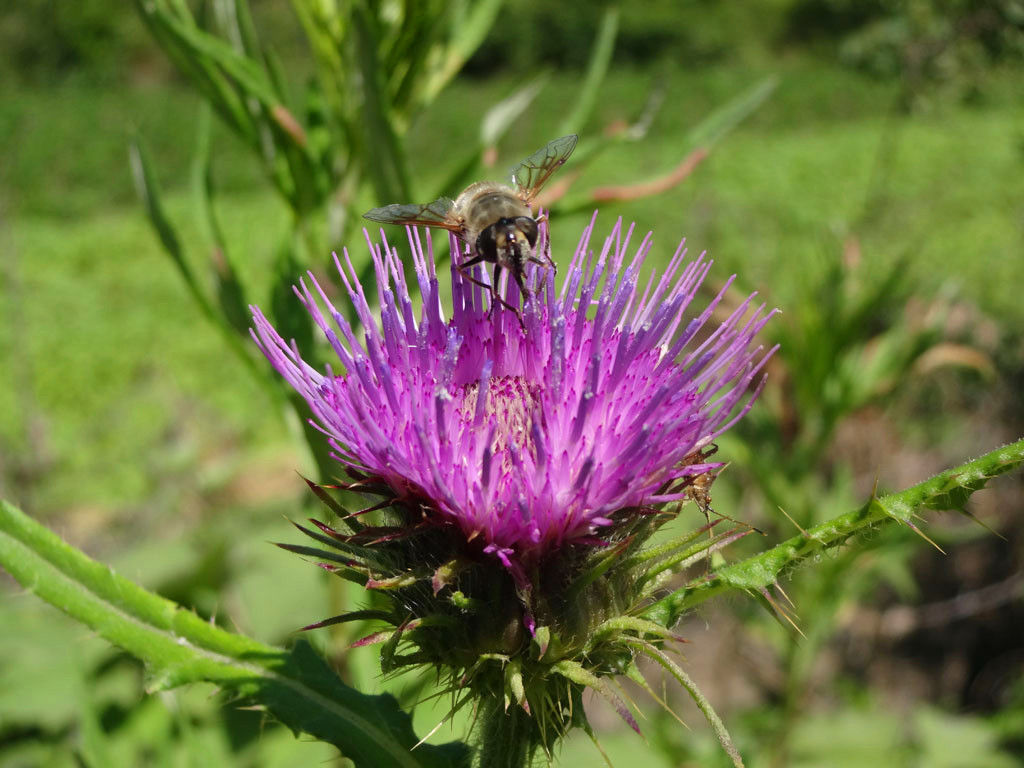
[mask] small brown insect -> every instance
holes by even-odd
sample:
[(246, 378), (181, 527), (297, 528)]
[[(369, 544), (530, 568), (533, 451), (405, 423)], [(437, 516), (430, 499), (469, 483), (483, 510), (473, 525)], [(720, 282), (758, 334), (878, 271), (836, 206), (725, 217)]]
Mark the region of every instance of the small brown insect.
[[(714, 512), (712, 508), (711, 487), (717, 476), (717, 471), (707, 471), (698, 475), (688, 477), (684, 484), (688, 491), (688, 495), (695, 503), (710, 525), (710, 515)], [(706, 463), (708, 459), (718, 451), (717, 445), (711, 444), (705, 448), (695, 451), (685, 457), (682, 463), (689, 464), (701, 464)]]
[[(447, 229), (474, 249), (471, 258), (456, 265), (463, 277), (489, 290), (492, 298), (519, 315), (518, 309), (510, 305), (498, 295), (498, 286), (502, 268), (508, 270), (523, 294), (527, 295), (524, 274), (526, 263), (533, 263), (545, 268), (557, 269), (553, 262), (535, 252), (539, 219), (533, 216), (531, 206), (538, 193), (555, 171), (565, 163), (577, 143), (577, 135), (570, 135), (552, 141), (511, 170), (507, 183), (483, 181), (472, 184), (453, 201), (445, 196), (429, 204), (394, 204), (368, 211), (364, 216), (370, 221)], [(490, 286), (472, 276), (465, 270), (482, 262), (495, 264), (493, 279)]]

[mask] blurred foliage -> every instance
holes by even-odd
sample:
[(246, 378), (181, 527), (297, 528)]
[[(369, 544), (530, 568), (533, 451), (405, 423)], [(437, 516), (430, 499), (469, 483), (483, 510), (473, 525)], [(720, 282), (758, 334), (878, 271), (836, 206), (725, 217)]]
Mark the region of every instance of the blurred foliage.
[[(630, 5), (623, 14), (616, 52), (616, 62), (621, 65), (671, 65), (691, 69), (727, 59), (735, 61), (744, 57), (763, 58), (780, 30), (785, 4), (774, 0), (764, 0), (743, 4), (724, 4), (708, 0), (653, 0), (648, 2)], [(540, 0), (523, 0), (511, 7), (491, 33), (481, 50), (468, 64), (467, 71), (472, 74), (490, 74), (506, 68), (521, 72), (540, 65), (576, 69), (583, 67), (600, 19), (600, 10), (616, 3), (579, 0), (557, 3)]]
[[(617, 65), (670, 63), (689, 68), (727, 60), (765, 60), (788, 48), (811, 46), (852, 66), (886, 77), (909, 71), (913, 76), (939, 79), (968, 78), (986, 64), (1019, 59), (1024, 53), (1024, 7), (1019, 0), (761, 0), (743, 4), (724, 4), (708, 0), (657, 0), (632, 6), (622, 15), (615, 57)], [(54, 0), (25, 0), (0, 10), (0, 71), (20, 82), (47, 82), (74, 72), (95, 80), (122, 80), (145, 75), (166, 77), (168, 73), (153, 56), (140, 23), (115, 0), (83, 0), (71, 4)], [(483, 76), (506, 70), (523, 73), (542, 65), (580, 70), (586, 67), (604, 10), (614, 2), (520, 0), (507, 8), (468, 64), (466, 72)], [(285, 4), (268, 0), (252, 0), (252, 13), (257, 25), (285, 62), (302, 61), (304, 44), (300, 26)], [(452, 5), (452, 13), (464, 13)]]
[(36, 84), (49, 82), (73, 72), (93, 81), (114, 81), (123, 79), (132, 61), (149, 47), (142, 27), (132, 14), (124, 12), (123, 4), (110, 0), (81, 0), (69, 3), (58, 0), (25, 0), (17, 3), (6, 3), (0, 11), (0, 79)]
[(882, 77), (902, 76), (904, 87), (904, 106), (917, 106), (927, 88), (938, 86), (960, 98), (977, 98), (983, 73), (992, 65), (1024, 59), (1024, 4), (1017, 0), (945, 0), (939, 3), (928, 0), (901, 0), (881, 3), (875, 11), (847, 29), (840, 41), (838, 51), (840, 61)]

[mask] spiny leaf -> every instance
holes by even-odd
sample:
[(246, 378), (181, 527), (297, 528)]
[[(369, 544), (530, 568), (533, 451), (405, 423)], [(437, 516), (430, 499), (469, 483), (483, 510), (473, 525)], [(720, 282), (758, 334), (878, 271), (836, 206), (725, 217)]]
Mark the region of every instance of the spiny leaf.
[(565, 598), (567, 602), (575, 600), (584, 589), (598, 579), (619, 561), (624, 551), (628, 549), (633, 542), (633, 538), (627, 538), (613, 546), (610, 551), (604, 554), (589, 568), (581, 573), (565, 590)]
[(305, 631), (355, 621), (377, 620), (390, 622), (395, 619), (390, 613), (378, 610), (367, 609), (354, 611), (336, 616), (302, 627), (299, 631)]
[(547, 652), (550, 645), (552, 635), (549, 627), (545, 626), (540, 626), (535, 629), (532, 644), (536, 647), (538, 654), (538, 660), (543, 659)]
[(619, 715), (636, 733), (640, 734), (640, 729), (635, 719), (625, 703), (606, 678), (602, 678), (590, 672), (577, 662), (564, 660), (552, 665), (552, 670), (574, 683), (591, 688), (608, 700)]
[(352, 556), (343, 557), (335, 552), (319, 549), (302, 545), (298, 545), (280, 542), (274, 542), (274, 545), (280, 548), (293, 553), (310, 557), (320, 560), (330, 561), (355, 570), (357, 565)]
[(629, 558), (622, 564), (622, 568), (630, 568), (668, 556), (677, 550), (688, 545), (723, 521), (719, 519), (683, 534), (669, 541), (654, 547), (647, 548)]
[(438, 567), (435, 571), (432, 577), (432, 588), (435, 596), (444, 588), (455, 580), (462, 571), (472, 565), (473, 561), (466, 557), (458, 557), (452, 559)]
[[(354, 544), (343, 540), (339, 537), (319, 534), (291, 520), (293, 526), (309, 537), (320, 543), (356, 558), (361, 564), (381, 568), (387, 567), (385, 563), (371, 548)], [(318, 527), (330, 528), (321, 523), (318, 523)], [(345, 560), (345, 564), (349, 564), (350, 560)]]
[(347, 510), (326, 491), (324, 487), (307, 478), (303, 477), (304, 481), (317, 498), (328, 507), (341, 522), (353, 533), (357, 533), (364, 527)]
[(753, 532), (753, 528), (737, 526), (713, 537), (702, 541), (670, 556), (666, 557), (647, 571), (644, 578), (649, 579), (668, 570), (674, 573), (681, 572), (698, 562), (707, 559), (713, 554)]
[(689, 729), (689, 727), (669, 705), (650, 685), (635, 662), (630, 662), (625, 671), (625, 675), (645, 691), (650, 696), (683, 727)]
[(513, 701), (516, 705), (523, 706), (524, 710), (529, 714), (529, 706), (527, 702), (523, 679), (521, 658), (517, 656), (510, 660), (504, 671), (504, 704), (506, 711)]
[(365, 586), (369, 589), (376, 589), (387, 590), (398, 589), (414, 585), (418, 581), (428, 578), (427, 574), (422, 573), (408, 572), (384, 579), (370, 579)]
[(363, 637), (352, 644), (350, 648), (358, 648), (383, 642), (391, 638), (396, 632), (396, 630), (383, 630)]
[(656, 623), (639, 617), (621, 616), (606, 621), (596, 627), (586, 647), (592, 648), (604, 637), (614, 632), (634, 632), (640, 635), (647, 634), (652, 634), (662, 639), (686, 642), (685, 639)]
[(316, 565), (328, 572), (338, 576), (346, 580), (364, 587), (369, 577), (366, 573), (351, 567), (322, 562), (317, 562)]

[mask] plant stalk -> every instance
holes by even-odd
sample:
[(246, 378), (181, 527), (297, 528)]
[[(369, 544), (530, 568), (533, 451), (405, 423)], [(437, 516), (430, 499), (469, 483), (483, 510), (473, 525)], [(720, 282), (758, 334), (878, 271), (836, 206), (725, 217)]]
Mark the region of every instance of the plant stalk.
[(535, 725), (530, 715), (514, 704), (509, 706), (507, 712), (503, 707), (500, 699), (494, 698), (483, 707), (479, 725), (480, 743), (476, 765), (480, 768), (527, 768), (533, 763), (532, 758), (535, 751), (534, 732)]

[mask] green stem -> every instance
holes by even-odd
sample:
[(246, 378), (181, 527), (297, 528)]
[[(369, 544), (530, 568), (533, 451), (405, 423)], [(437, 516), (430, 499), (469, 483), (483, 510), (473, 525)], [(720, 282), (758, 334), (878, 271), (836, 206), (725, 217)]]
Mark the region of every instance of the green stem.
[(419, 744), (409, 717), (389, 695), (367, 696), (343, 684), (307, 643), (298, 643), (288, 652), (227, 631), (116, 574), (110, 567), (91, 559), (8, 503), (0, 501), (0, 567), (10, 573), (23, 587), (147, 664), (147, 690), (157, 691), (200, 681), (212, 683), (241, 699), (260, 705), (295, 731), (302, 731), (338, 747), (359, 768), (460, 768), (468, 763), (468, 750), (457, 744), (439, 746)]
[(990, 452), (975, 460), (945, 471), (926, 481), (900, 492), (873, 498), (859, 509), (840, 516), (809, 529), (753, 557), (721, 569), (711, 578), (701, 583), (679, 589), (650, 606), (641, 616), (670, 628), (688, 610), (714, 596), (732, 590), (758, 591), (773, 585), (784, 571), (819, 554), (825, 549), (842, 544), (850, 537), (863, 529), (881, 524), (898, 523), (917, 529), (914, 519), (918, 510), (964, 509), (972, 492), (982, 489), (992, 477), (1016, 469), (1024, 460), (1024, 439)]
[(528, 768), (532, 762), (532, 757), (536, 746), (534, 742), (534, 724), (530, 716), (518, 706), (510, 705), (507, 711), (503, 708), (501, 700), (493, 699), (491, 703), (485, 706), (481, 715), (479, 728), (480, 738), (480, 745), (477, 758), (479, 768)]

